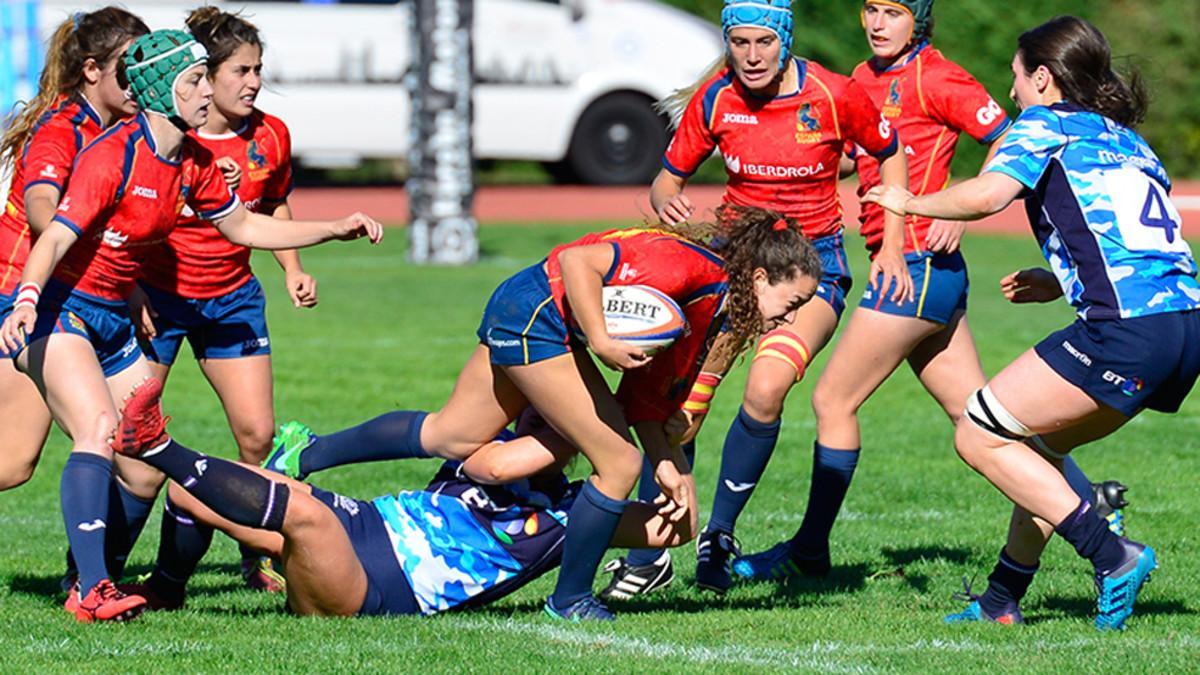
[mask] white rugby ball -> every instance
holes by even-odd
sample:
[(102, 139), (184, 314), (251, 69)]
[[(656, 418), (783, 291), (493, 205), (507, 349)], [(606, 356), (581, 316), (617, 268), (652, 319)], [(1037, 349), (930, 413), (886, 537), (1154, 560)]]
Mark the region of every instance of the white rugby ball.
[[(649, 356), (663, 351), (685, 332), (687, 325), (681, 309), (673, 299), (655, 288), (643, 285), (607, 286), (602, 289), (602, 305), (606, 321), (606, 329), (610, 336), (633, 344), (641, 348)], [(586, 338), (578, 326), (573, 325), (574, 336), (586, 344)]]

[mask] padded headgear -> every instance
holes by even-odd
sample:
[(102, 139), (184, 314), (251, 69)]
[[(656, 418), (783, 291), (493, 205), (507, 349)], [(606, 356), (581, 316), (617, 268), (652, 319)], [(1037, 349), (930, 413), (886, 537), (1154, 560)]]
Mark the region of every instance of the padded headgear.
[(918, 42), (929, 38), (933, 20), (932, 12), (934, 0), (866, 0), (863, 5), (870, 3), (895, 6), (908, 12), (914, 18), (914, 27), (911, 42)]
[(791, 5), (791, 0), (724, 0), (724, 5), (721, 15), (723, 34), (727, 42), (731, 29), (739, 27), (753, 27), (764, 28), (775, 33), (781, 44), (779, 67), (782, 72), (790, 56), (793, 33), (793, 19)]
[(207, 53), (204, 47), (194, 39), (191, 34), (180, 30), (157, 30), (136, 39), (124, 55), (125, 72), (132, 97), (143, 111), (166, 115), (176, 126), (187, 127), (179, 113), (174, 93), (177, 80), (188, 68), (207, 62)]

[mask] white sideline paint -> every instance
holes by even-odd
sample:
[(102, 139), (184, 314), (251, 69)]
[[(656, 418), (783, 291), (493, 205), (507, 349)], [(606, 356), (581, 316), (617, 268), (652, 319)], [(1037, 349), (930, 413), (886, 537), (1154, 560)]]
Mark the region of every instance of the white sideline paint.
[[(1025, 640), (991, 644), (967, 639), (923, 639), (901, 644), (850, 643), (835, 641), (819, 641), (793, 649), (761, 648), (738, 646), (690, 646), (611, 634), (602, 634), (566, 627), (520, 622), (511, 618), (502, 620), (470, 618), (450, 620), (458, 629), (485, 632), (498, 630), (537, 637), (547, 642), (586, 647), (590, 653), (609, 651), (624, 655), (658, 659), (686, 659), (693, 662), (800, 668), (834, 672), (865, 673), (879, 671), (876, 667), (849, 659), (928, 652), (1008, 655), (1015, 653), (1033, 653), (1102, 650), (1113, 646), (1112, 637), (1103, 634), (1063, 641), (1045, 640)], [(1200, 649), (1200, 637), (1182, 635), (1171, 639), (1140, 640), (1130, 636), (1122, 636), (1121, 648), (1140, 648), (1174, 651)]]

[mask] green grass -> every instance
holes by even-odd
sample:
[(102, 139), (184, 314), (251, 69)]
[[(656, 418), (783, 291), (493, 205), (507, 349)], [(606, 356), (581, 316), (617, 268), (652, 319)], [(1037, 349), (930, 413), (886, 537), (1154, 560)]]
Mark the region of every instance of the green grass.
[[(539, 611), (553, 574), (486, 610), (426, 619), (301, 620), (283, 613), (281, 599), (240, 590), (234, 544), (219, 536), (193, 584), (185, 611), (147, 616), (125, 626), (77, 626), (61, 609), (57, 587), (65, 544), (58, 506), (58, 477), (69, 445), (56, 431), (32, 483), (0, 496), (0, 670), (8, 672), (74, 671), (403, 672), (773, 670), (869, 671), (1074, 670), (1135, 672), (1191, 670), (1200, 662), (1200, 565), (1195, 490), (1200, 407), (1191, 401), (1177, 416), (1144, 415), (1115, 436), (1078, 452), (1081, 465), (1096, 478), (1119, 478), (1131, 486), (1130, 531), (1158, 548), (1162, 565), (1125, 634), (1100, 635), (1091, 628), (1092, 588), (1088, 566), (1060, 541), (1053, 542), (1025, 605), (1028, 626), (942, 626), (940, 616), (961, 606), (949, 599), (964, 576), (986, 577), (1001, 544), (1009, 510), (1004, 499), (954, 457), (950, 426), (910, 373), (901, 370), (861, 411), (865, 451), (833, 539), (834, 573), (828, 581), (738, 587), (721, 600), (689, 588), (695, 552), (688, 546), (675, 553), (679, 581), (652, 599), (616, 606), (621, 620), (610, 627), (551, 623)], [(414, 268), (403, 260), (403, 232), (394, 229), (384, 245), (334, 244), (305, 254), (306, 266), (320, 279), (321, 305), (313, 312), (289, 308), (274, 264), (265, 257), (255, 259), (270, 297), (279, 420), (301, 418), (319, 431), (332, 431), (390, 409), (439, 407), (471, 346), (480, 311), (495, 283), (584, 228), (492, 226), (482, 230), (484, 261), (470, 269)], [(1031, 240), (972, 237), (967, 252), (975, 285), (970, 316), (987, 371), (994, 372), (1048, 332), (1071, 320), (1065, 305), (1014, 308), (1003, 303), (995, 287), (1000, 274), (1040, 261)], [(815, 376), (793, 391), (776, 456), (740, 524), (739, 537), (748, 552), (767, 547), (797, 528), (806, 501), (814, 425), (808, 402)], [(175, 436), (188, 445), (226, 456), (235, 454), (219, 404), (190, 359), (182, 359), (169, 385), (166, 403)], [(342, 468), (316, 477), (317, 484), (361, 498), (424, 484), (435, 465), (416, 461)], [(745, 373), (743, 364), (720, 391), (700, 445), (697, 473), (702, 506), (711, 500), (723, 432), (736, 409)], [(135, 572), (149, 569), (158, 539), (156, 514), (130, 560)], [(862, 277), (865, 261), (852, 237), (853, 269)]]

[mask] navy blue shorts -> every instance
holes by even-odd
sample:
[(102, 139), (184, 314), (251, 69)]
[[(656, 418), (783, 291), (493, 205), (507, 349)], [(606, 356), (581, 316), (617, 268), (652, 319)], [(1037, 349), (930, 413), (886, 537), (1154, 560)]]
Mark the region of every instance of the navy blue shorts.
[(380, 514), (372, 502), (356, 500), (312, 486), (312, 496), (323, 503), (338, 517), (367, 576), (367, 594), (357, 614), (367, 616), (394, 615), (420, 615), (420, 610), (409, 581), (397, 559), (387, 530)]
[(270, 354), (270, 343), (265, 314), (266, 305), (264, 292), (258, 280), (252, 276), (246, 283), (226, 295), (208, 299), (189, 299), (143, 284), (142, 288), (148, 296), (157, 316), (154, 321), (157, 333), (146, 350), (149, 359), (168, 366), (174, 363), (184, 339), (188, 340), (195, 359), (227, 359)]
[(1069, 326), (1050, 335), (1036, 345), (1035, 351), (1054, 371), (1098, 401), (1130, 416), (1145, 408), (1168, 413), (1176, 412), (1192, 388), (1200, 371), (1200, 310), (1156, 314), (1137, 318), (1088, 321), (1079, 319)]
[[(128, 316), (128, 309), (125, 302), (108, 300), (81, 293), (53, 279), (48, 281), (39, 301), (35, 326), (31, 334), (26, 336), (26, 345), (56, 333), (68, 333), (83, 337), (92, 344), (105, 377), (116, 375), (134, 364), (142, 354), (134, 333), (133, 325)], [(12, 312), (14, 295), (8, 297), (0, 311), (0, 323)], [(0, 356), (16, 359), (25, 347), (9, 355), (0, 345)]]
[(564, 320), (555, 303), (544, 268), (540, 262), (517, 273), (500, 284), (493, 293), (484, 311), (477, 335), (481, 343), (489, 348), (491, 364), (504, 366), (526, 365), (571, 352), (569, 333)]
[(966, 310), (969, 283), (965, 262), (960, 253), (942, 254), (924, 252), (906, 254), (905, 258), (915, 288), (915, 300), (896, 302), (891, 299), (891, 292), (895, 282), (882, 294), (868, 285), (860, 302), (860, 307), (898, 316), (919, 318), (946, 325), (956, 313)]
[(852, 287), (853, 283), (845, 251), (843, 235), (839, 233), (811, 240), (821, 260), (823, 273), (815, 296), (828, 304), (835, 312), (839, 320), (846, 306), (846, 297)]

